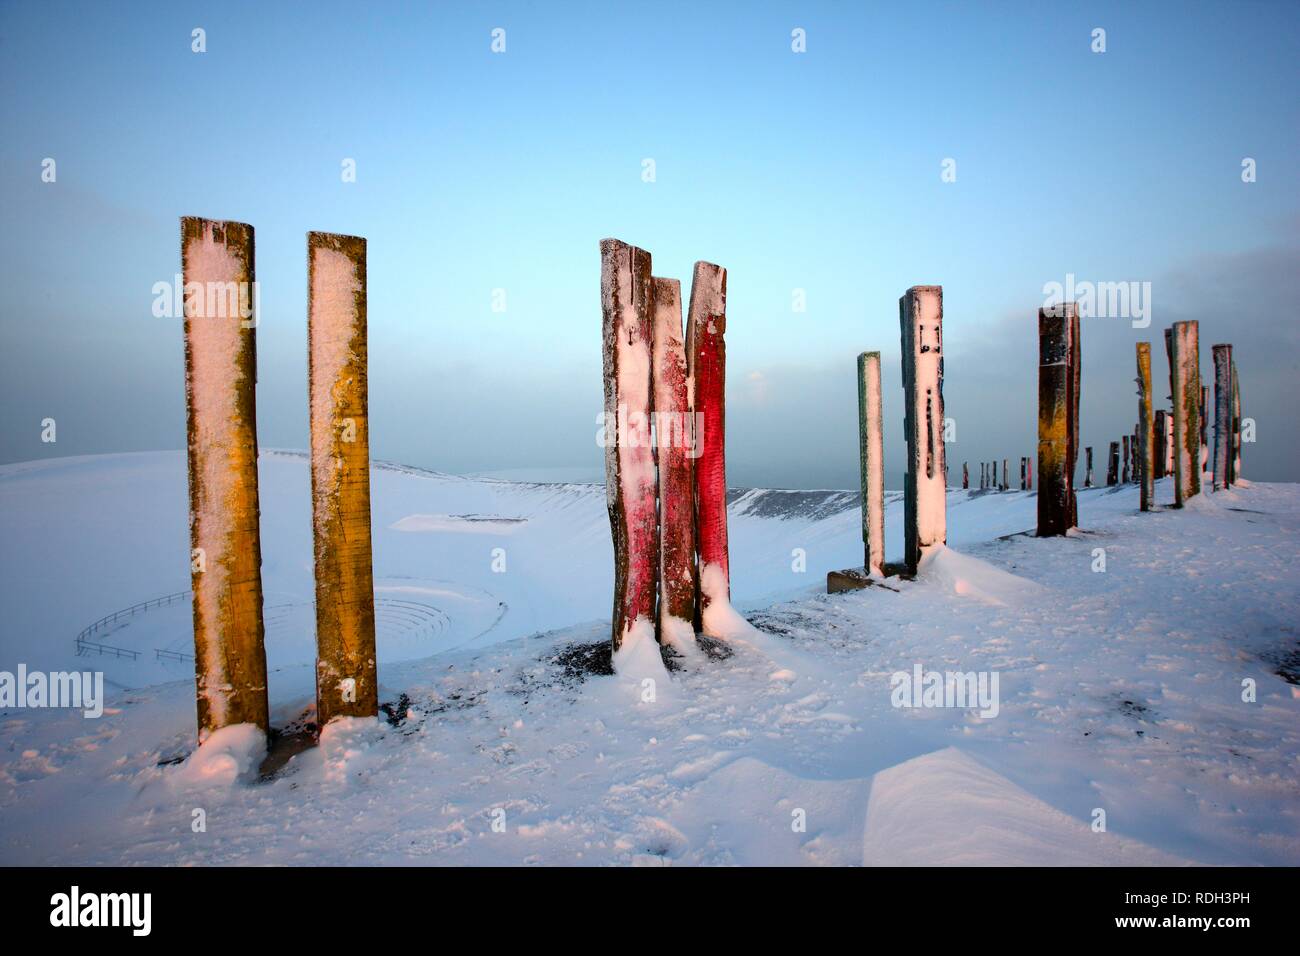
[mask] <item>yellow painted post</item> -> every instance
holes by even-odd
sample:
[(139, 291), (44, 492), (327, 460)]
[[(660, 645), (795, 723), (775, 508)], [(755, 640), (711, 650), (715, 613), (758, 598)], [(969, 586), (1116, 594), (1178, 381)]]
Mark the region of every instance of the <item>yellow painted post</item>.
[(366, 239), (312, 231), (307, 236), (308, 276), (309, 391), (317, 649), (316, 688), (318, 726), (322, 728), (335, 716), (371, 717), (378, 714), (371, 531), (368, 397), (367, 300)]
[(191, 557), (198, 735), (201, 741), (223, 727), (247, 723), (269, 730), (262, 596), (256, 425), (256, 304), (254, 229), (247, 224), (186, 217), (181, 219), (181, 258), (185, 291), (184, 322)]

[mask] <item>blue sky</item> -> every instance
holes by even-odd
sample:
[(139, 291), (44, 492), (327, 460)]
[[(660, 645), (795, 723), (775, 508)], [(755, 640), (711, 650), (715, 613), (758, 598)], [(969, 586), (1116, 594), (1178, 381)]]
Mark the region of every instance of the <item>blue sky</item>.
[[(314, 228), (368, 237), (372, 455), (449, 471), (600, 473), (595, 420), (601, 404), (598, 240), (613, 235), (651, 250), (657, 274), (689, 280), (696, 258), (729, 268), (729, 476), (733, 484), (852, 486), (856, 481), (855, 354), (884, 351), (889, 477), (902, 462), (897, 297), (913, 283), (945, 286), (948, 414), (958, 423), (949, 463), (1034, 454), (1035, 313), (1050, 280), (1152, 281), (1154, 323), (1143, 331), (1118, 318), (1085, 322), (1083, 441), (1099, 446), (1133, 428), (1133, 341), (1156, 342), (1157, 378), (1164, 372), (1160, 328), (1181, 317), (1201, 320), (1203, 343), (1232, 341), (1260, 442), (1245, 450), (1247, 476), (1300, 479), (1300, 429), (1289, 414), (1296, 357), (1300, 4), (1254, 4), (448, 3), (426, 4), (16, 4), (0, 5), (0, 195), (4, 211), (0, 460), (184, 446), (180, 323), (151, 315), (152, 286), (179, 271), (178, 220), (183, 214), (236, 219), (255, 225), (262, 311), (259, 333), (259, 436), (264, 447), (306, 447), (305, 233)], [(58, 443), (40, 443), (40, 420), (58, 421)], [(1242, 158), (1256, 159), (1258, 182), (1241, 182)], [(57, 182), (40, 181), (43, 158), (57, 160)], [(792, 29), (806, 30), (807, 53), (791, 52)], [(193, 28), (206, 30), (207, 52), (191, 52)], [(343, 159), (356, 160), (356, 183), (341, 182)], [(506, 52), (489, 49), (495, 27), (506, 30)], [(956, 182), (941, 182), (941, 162), (956, 160)], [(793, 289), (805, 289), (807, 312), (792, 312)], [(1106, 53), (1091, 52), (1096, 27), (1106, 29)], [(491, 311), (493, 289), (506, 290), (506, 312)], [(655, 182), (641, 180), (645, 158), (655, 160)]]

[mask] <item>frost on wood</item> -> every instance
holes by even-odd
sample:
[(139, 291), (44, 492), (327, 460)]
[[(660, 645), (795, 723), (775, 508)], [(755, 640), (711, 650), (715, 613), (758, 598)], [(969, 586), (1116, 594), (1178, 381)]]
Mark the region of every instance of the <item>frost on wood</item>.
[(628, 636), (638, 640), (648, 625), (653, 636), (659, 557), (656, 498), (656, 478), (651, 435), (652, 390), (651, 377), (653, 308), (650, 253), (612, 238), (601, 241), (604, 395), (607, 428), (605, 445), (606, 491), (615, 558), (615, 583), (612, 628), (612, 646), (616, 654)]
[(316, 683), (317, 719), (320, 728), (336, 717), (369, 717), (378, 714), (369, 478), (366, 241), (362, 238), (314, 232), (308, 234), (308, 283), (309, 393), (317, 648)]
[(1038, 455), (1039, 490), (1037, 500), (1037, 535), (1042, 536), (1063, 535), (1076, 524), (1077, 502), (1073, 482), (1077, 455), (1079, 374), (1075, 366), (1079, 355), (1077, 303), (1039, 309)]
[(1199, 369), (1198, 324), (1195, 320), (1176, 322), (1168, 333), (1172, 383), (1174, 472), (1175, 484), (1175, 507), (1181, 506), (1185, 500), (1199, 493), (1201, 484), (1199, 409), (1201, 394)]
[(700, 428), (698, 456), (695, 462), (695, 496), (697, 544), (700, 575), (700, 588), (697, 606), (698, 624), (708, 633), (709, 606), (716, 602), (729, 608), (730, 592), (726, 500), (725, 449), (725, 373), (726, 269), (700, 260), (695, 264), (687, 325), (687, 351), (694, 419)]
[(1227, 344), (1216, 344), (1212, 348), (1215, 382), (1214, 409), (1215, 426), (1214, 430), (1213, 487), (1216, 491), (1229, 487), (1232, 481), (1231, 459), (1234, 451), (1233, 446), (1232, 345)]
[[(262, 601), (255, 397), (256, 373), (255, 320), (216, 306), (211, 296), (199, 294), (186, 302), (184, 325), (192, 586), (198, 728), (201, 741), (220, 727), (246, 723), (268, 730), (267, 686)], [(181, 219), (181, 254), (185, 288), (222, 288), (251, 291), (255, 277), (253, 228), (245, 224), (186, 217)]]
[(1147, 342), (1138, 342), (1136, 346), (1137, 381), (1139, 398), (1138, 409), (1139, 415), (1135, 454), (1136, 458), (1136, 477), (1140, 485), (1139, 500), (1140, 511), (1150, 511), (1153, 502), (1154, 488), (1154, 426), (1152, 412), (1151, 345)]
[(1211, 403), (1210, 386), (1202, 384), (1200, 391), (1200, 400), (1198, 404), (1199, 438), (1199, 468), (1202, 475), (1210, 469), (1210, 450), (1208, 442), (1208, 421), (1212, 407)]
[(693, 468), (696, 436), (689, 402), (686, 354), (683, 333), (680, 282), (674, 279), (653, 278), (653, 394), (658, 468), (660, 547), (659, 633), (661, 642), (689, 651), (694, 648), (695, 599), (698, 586), (696, 563)]
[(1107, 486), (1116, 486), (1119, 482), (1119, 442), (1111, 441), (1109, 448), (1109, 455), (1107, 473)]
[(1167, 430), (1166, 423), (1166, 412), (1162, 409), (1156, 409), (1153, 415), (1153, 453), (1152, 458), (1154, 479), (1163, 479), (1166, 475), (1166, 462), (1167, 458), (1166, 439)]
[(1088, 488), (1092, 487), (1094, 483), (1093, 462), (1093, 450), (1090, 446), (1085, 449), (1086, 461), (1084, 487)]
[(1233, 448), (1229, 481), (1235, 484), (1241, 477), (1241, 408), (1239, 380), (1235, 357), (1231, 364), (1231, 385)]
[(1131, 452), (1130, 445), (1130, 436), (1125, 435), (1121, 437), (1122, 447), (1122, 453), (1121, 482), (1127, 485), (1130, 481), (1131, 470), (1130, 465)]
[[(880, 352), (862, 352), (858, 357), (858, 373), (860, 469), (862, 508), (862, 529), (864, 548), (864, 570), (869, 574), (880, 574), (884, 564), (884, 508), (882, 408)], [(965, 465), (963, 465), (963, 482), (967, 480)]]
[(915, 573), (924, 549), (946, 543), (946, 497), (944, 429), (942, 327), (942, 288), (938, 286), (914, 286), (899, 299), (903, 389), (904, 393), (904, 428), (907, 447), (904, 500), (905, 562), (910, 571)]

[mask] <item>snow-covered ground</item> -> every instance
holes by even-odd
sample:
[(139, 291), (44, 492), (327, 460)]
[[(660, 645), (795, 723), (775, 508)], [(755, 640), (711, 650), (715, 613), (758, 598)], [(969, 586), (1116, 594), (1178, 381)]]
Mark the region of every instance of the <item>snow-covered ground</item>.
[[(1298, 627), (1300, 486), (1259, 484), (1193, 500), (1186, 509), (1138, 515), (1136, 485), (1080, 493), (1081, 534), (1046, 541), (1019, 534), (1035, 525), (1032, 494), (949, 492), (948, 548), (933, 555), (917, 580), (843, 595), (824, 595), (825, 571), (861, 564), (860, 516), (853, 493), (753, 491), (732, 496), (730, 519), (733, 600), (761, 630), (687, 662), (649, 696), (639, 681), (599, 673), (607, 646), (613, 565), (603, 488), (459, 478), (382, 465), (372, 475), (381, 695), (400, 720), (340, 722), (266, 780), (246, 734), (223, 732), (196, 753), (188, 601), (143, 610), (100, 628), (86, 640), (139, 653), (136, 660), (73, 652), (78, 631), (113, 611), (188, 588), (185, 465), (182, 452), (55, 460), (0, 468), (0, 596), (5, 612), (0, 671), (102, 669), (110, 682), (109, 708), (96, 720), (69, 710), (0, 710), (0, 863), (860, 864), (1079, 863), (1300, 864), (1300, 696)], [(260, 466), (268, 654), (273, 722), (285, 727), (311, 708), (313, 655), (309, 475), (303, 455), (265, 452)], [(897, 708), (890, 675), (917, 668), (998, 676), (997, 716), (956, 708)], [(887, 558), (901, 557), (901, 501), (887, 495)]]

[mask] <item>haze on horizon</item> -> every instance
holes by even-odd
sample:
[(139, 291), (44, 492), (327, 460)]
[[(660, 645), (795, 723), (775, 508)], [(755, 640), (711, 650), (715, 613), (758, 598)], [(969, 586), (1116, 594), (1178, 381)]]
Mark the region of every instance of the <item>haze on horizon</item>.
[[(938, 5), (876, 11), (832, 3), (665, 3), (654, 8), (500, 3), (409, 7), (49, 3), (0, 7), (0, 197), (5, 295), (0, 301), (0, 464), (59, 456), (185, 447), (181, 321), (153, 316), (154, 287), (179, 273), (179, 217), (233, 218), (255, 226), (260, 293), (258, 418), (262, 448), (307, 447), (305, 233), (315, 228), (368, 238), (371, 455), (447, 472), (599, 478), (603, 452), (595, 440), (602, 399), (598, 241), (612, 235), (652, 251), (656, 273), (689, 282), (695, 259), (728, 267), (728, 479), (733, 486), (856, 487), (856, 354), (883, 352), (887, 483), (900, 488), (903, 447), (897, 299), (909, 285), (941, 283), (945, 294), (946, 410), (958, 433), (947, 451), (954, 485), (962, 464), (1035, 454), (1037, 311), (1051, 282), (1150, 282), (1150, 327), (1120, 317), (1084, 319), (1082, 441), (1098, 454), (1135, 424), (1134, 341), (1152, 341), (1157, 394), (1166, 393), (1162, 328), (1185, 318), (1201, 322), (1202, 373), (1210, 373), (1209, 345), (1232, 342), (1258, 440), (1242, 449), (1246, 478), (1300, 481), (1300, 428), (1291, 407), (1300, 366), (1295, 304), (1300, 298), (1300, 99), (1300, 8), (1289, 3), (1101, 5), (1085, 11), (1030, 4)], [(41, 442), (44, 418), (57, 421), (57, 443)], [(791, 50), (794, 29), (806, 31), (806, 53)], [(57, 180), (42, 182), (43, 160), (56, 160)], [(205, 30), (206, 52), (192, 52), (193, 29)], [(505, 29), (505, 52), (491, 51), (495, 28)], [(1105, 29), (1106, 52), (1093, 52), (1095, 29)], [(1253, 160), (1257, 181), (1243, 182), (1243, 160)]]

